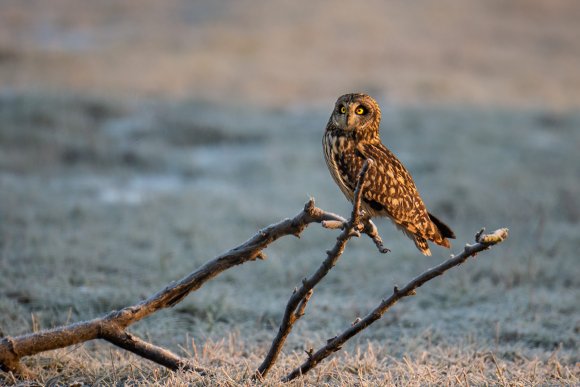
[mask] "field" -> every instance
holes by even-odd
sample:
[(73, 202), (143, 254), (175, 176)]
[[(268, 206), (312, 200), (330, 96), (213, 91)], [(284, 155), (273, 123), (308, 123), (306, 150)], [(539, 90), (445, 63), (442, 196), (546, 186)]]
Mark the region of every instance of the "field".
[[(350, 208), (325, 168), (320, 139), (335, 99), (346, 91), (364, 91), (376, 97), (383, 107), (382, 138), (411, 171), (429, 209), (452, 226), (458, 236), (451, 252), (458, 252), (480, 228), (510, 228), (509, 240), (424, 286), (295, 385), (571, 385), (580, 384), (580, 270), (578, 264), (580, 234), (580, 7), (573, 1), (498, 1), (355, 2), (338, 7), (331, 1), (259, 6), (257, 2), (144, 2), (140, 8), (129, 2), (77, 2), (58, 0), (49, 2), (0, 2), (0, 334), (13, 336), (91, 318), (140, 301), (253, 235), (260, 228), (296, 214), (311, 196), (325, 210), (347, 215)], [(338, 233), (312, 224), (299, 239), (288, 237), (267, 248), (268, 260), (247, 263), (226, 272), (173, 308), (159, 313), (130, 328), (132, 332), (214, 371), (209, 376), (169, 371), (102, 342), (93, 342), (25, 359), (40, 385), (81, 384), (244, 385), (266, 353), (293, 289), (320, 264)], [(368, 238), (353, 239), (341, 260), (317, 289), (266, 384), (272, 385), (304, 360), (306, 348), (317, 348), (375, 306), (397, 285), (401, 285), (449, 256), (449, 251), (433, 247), (433, 257), (424, 257), (387, 220), (376, 221), (391, 253), (380, 256)], [(11, 374), (0, 372), (0, 384), (17, 383)]]

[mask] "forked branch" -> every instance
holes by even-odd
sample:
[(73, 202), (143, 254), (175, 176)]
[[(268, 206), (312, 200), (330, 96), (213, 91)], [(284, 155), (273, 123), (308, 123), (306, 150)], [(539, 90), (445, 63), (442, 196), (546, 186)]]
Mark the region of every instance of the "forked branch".
[[(362, 223), (361, 204), (361, 200), (364, 189), (364, 185), (368, 170), (372, 163), (370, 159), (365, 161), (358, 178), (357, 184), (354, 195), (353, 207), (350, 220), (343, 222), (339, 225), (336, 221), (322, 223), (325, 227), (334, 228), (342, 227), (342, 231), (339, 235), (333, 248), (327, 252), (327, 256), (313, 275), (302, 281), (302, 285), (294, 291), (287, 303), (284, 315), (277, 334), (264, 360), (255, 373), (255, 378), (260, 379), (265, 377), (277, 359), (287, 338), (291, 331), (295, 322), (304, 314), (306, 303), (312, 294), (314, 288), (328, 273), (336, 264), (343, 252), (348, 241), (354, 236), (359, 236), (361, 231), (365, 230), (367, 226)], [(377, 232), (376, 236), (380, 239)], [(297, 309), (301, 312), (297, 313)]]
[[(127, 331), (129, 326), (165, 308), (171, 307), (180, 302), (190, 293), (198, 289), (211, 279), (231, 268), (249, 261), (265, 258), (264, 249), (283, 236), (294, 235), (298, 237), (310, 223), (321, 223), (325, 228), (342, 229), (333, 248), (327, 252), (326, 258), (318, 269), (311, 277), (304, 279), (302, 285), (294, 291), (288, 302), (280, 328), (267, 356), (254, 375), (258, 378), (264, 377), (275, 362), (295, 322), (303, 316), (314, 287), (323, 279), (337, 262), (350, 238), (365, 233), (371, 238), (381, 253), (387, 252), (374, 224), (362, 214), (360, 208), (366, 174), (373, 161), (367, 160), (362, 168), (355, 191), (352, 214), (348, 221), (337, 215), (315, 207), (313, 199), (306, 203), (304, 209), (293, 218), (284, 220), (260, 230), (249, 240), (212, 260), (180, 280), (170, 284), (162, 290), (137, 304), (107, 314), (99, 318), (20, 336), (0, 338), (0, 370), (9, 371), (24, 377), (33, 376), (21, 361), (24, 357), (97, 339), (102, 339), (173, 370), (182, 369), (205, 373), (203, 369), (194, 366), (191, 362), (176, 355), (169, 351), (138, 338)], [(401, 289), (395, 287), (393, 294), (362, 319), (331, 340), (317, 352), (309, 351), (307, 360), (282, 380), (290, 381), (314, 368), (318, 363), (340, 349), (345, 342), (380, 318), (393, 305), (402, 298), (413, 294), (417, 288), (453, 267), (461, 264), (468, 258), (507, 238), (507, 229), (501, 229), (491, 234), (484, 234), (483, 230), (476, 235), (476, 244), (466, 246), (463, 252), (414, 279)]]
[(412, 280), (400, 290), (396, 285), (391, 295), (364, 317), (335, 337), (331, 339), (322, 347), (318, 351), (308, 354), (307, 360), (300, 366), (284, 377), (282, 381), (287, 382), (305, 374), (313, 368), (320, 362), (341, 348), (344, 343), (382, 317), (386, 311), (403, 298), (415, 294), (416, 289), (432, 279), (441, 275), (448, 270), (465, 262), (468, 258), (473, 257), (480, 252), (488, 249), (492, 246), (501, 242), (508, 237), (508, 229), (502, 228), (490, 234), (485, 234), (483, 229), (475, 235), (476, 243), (472, 245), (466, 245), (463, 251), (458, 255), (451, 258), (437, 266), (428, 270)]
[(22, 364), (21, 358), (42, 352), (62, 348), (96, 339), (102, 339), (171, 369), (190, 369), (202, 371), (169, 351), (142, 340), (127, 332), (126, 327), (162, 309), (171, 307), (184, 299), (189, 293), (198, 289), (209, 280), (228, 269), (246, 262), (266, 258), (262, 250), (281, 237), (289, 235), (299, 236), (308, 225), (315, 222), (320, 223), (327, 221), (345, 221), (339, 216), (316, 208), (312, 198), (300, 213), (293, 218), (280, 221), (257, 232), (254, 236), (244, 243), (208, 262), (198, 269), (182, 279), (169, 285), (162, 290), (141, 302), (118, 311), (113, 311), (102, 317), (91, 320), (15, 337), (0, 338), (0, 370), (11, 371), (22, 376), (32, 376), (27, 368)]

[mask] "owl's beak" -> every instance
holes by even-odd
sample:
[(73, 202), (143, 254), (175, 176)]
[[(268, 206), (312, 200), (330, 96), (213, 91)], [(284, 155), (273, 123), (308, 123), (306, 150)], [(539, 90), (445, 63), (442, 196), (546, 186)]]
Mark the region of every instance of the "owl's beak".
[(355, 129), (355, 118), (354, 114), (348, 113), (347, 112), (346, 119), (346, 129), (350, 131), (351, 131)]

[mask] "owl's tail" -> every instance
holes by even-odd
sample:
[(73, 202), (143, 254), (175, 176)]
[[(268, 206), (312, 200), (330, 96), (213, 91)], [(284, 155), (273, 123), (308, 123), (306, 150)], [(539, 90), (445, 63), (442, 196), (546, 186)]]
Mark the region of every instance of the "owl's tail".
[(447, 225), (430, 213), (428, 213), (429, 218), (436, 227), (439, 233), (440, 238), (436, 238), (432, 241), (447, 248), (451, 248), (451, 245), (447, 238), (455, 239), (455, 235), (453, 231)]
[(416, 246), (421, 252), (423, 254), (426, 256), (431, 256), (431, 252), (430, 250), (426, 239), (416, 235), (413, 235), (412, 238)]
[(451, 229), (447, 225), (431, 214), (428, 213), (431, 223), (424, 232), (418, 234), (416, 228), (414, 228), (405, 223), (401, 224), (394, 223), (398, 228), (406, 234), (409, 238), (413, 240), (417, 248), (426, 256), (430, 256), (431, 252), (429, 248), (428, 241), (429, 241), (450, 249), (451, 245), (447, 238), (455, 239), (455, 235)]

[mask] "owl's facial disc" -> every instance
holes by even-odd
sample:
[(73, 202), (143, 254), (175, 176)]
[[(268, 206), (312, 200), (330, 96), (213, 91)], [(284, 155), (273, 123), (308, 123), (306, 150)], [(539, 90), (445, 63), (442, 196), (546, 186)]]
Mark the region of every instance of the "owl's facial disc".
[(334, 122), (336, 126), (346, 131), (353, 131), (364, 128), (369, 123), (367, 115), (371, 110), (366, 106), (356, 101), (350, 101), (337, 104)]
[(356, 134), (355, 138), (378, 138), (378, 133), (381, 116), (381, 112), (379, 106), (373, 98), (365, 94), (359, 93), (351, 93), (339, 97), (335, 104), (326, 130), (340, 130), (346, 135)]

